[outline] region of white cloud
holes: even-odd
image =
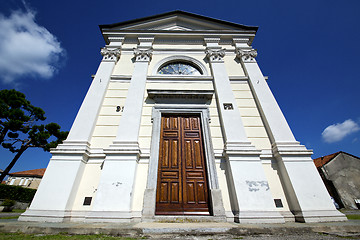
[[[322,133],[322,137],[325,142],[331,143],[340,141],[348,135],[355,132],[359,131],[360,129],[359,125],[351,119],[347,119],[349,120],[346,120],[342,123],[338,123],[328,126]]]
[[[0,77],[3,82],[8,83],[14,83],[19,78],[25,76],[29,76],[45,78],[51,78],[56,72],[58,70],[57,65],[61,57],[65,54],[65,50],[60,46],[60,42],[45,27],[38,25],[35,21],[35,14],[28,10],[26,12],[18,11],[13,12],[8,18],[0,13]]]

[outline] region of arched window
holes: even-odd
[[[201,69],[194,65],[187,62],[181,61],[174,61],[176,62],[171,62],[164,65],[160,67],[157,73],[159,74],[168,75],[187,75],[198,76],[203,75]]]

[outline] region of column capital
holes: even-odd
[[[134,53],[136,60],[136,62],[149,62],[151,60],[153,49],[151,48],[146,49],[134,48]]]
[[[223,62],[223,58],[225,55],[225,48],[206,48],[205,53],[206,53],[206,57],[212,62]]]
[[[236,54],[239,59],[245,63],[252,62],[256,62],[255,57],[257,57],[257,50],[255,49],[245,49],[237,48],[236,50]]]
[[[105,47],[101,49],[101,55],[103,56],[103,60],[101,61],[113,62],[117,62],[120,56],[121,52],[121,48],[111,48]]]

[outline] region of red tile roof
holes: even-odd
[[[43,177],[43,176],[45,172],[46,168],[42,168],[40,169],[36,169],[24,171],[17,172],[11,173],[9,173],[9,176],[24,176]]]
[[[334,158],[343,151],[340,151],[329,155],[328,155],[318,158],[317,158],[313,160],[315,164],[315,165],[317,168],[321,167],[330,161]]]

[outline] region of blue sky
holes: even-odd
[[[88,1],[2,0],[0,4],[0,89],[16,89],[25,93],[32,104],[45,110],[48,122],[58,122],[64,130],[69,130],[89,86],[91,82],[91,75],[95,73],[101,60],[100,49],[105,44],[97,25],[114,23],[176,10],[182,10],[232,22],[260,27],[252,47],[258,49],[257,60],[265,76],[269,76],[268,82],[297,140],[314,151],[314,158],[340,151],[360,156],[360,118],[359,95],[360,83],[359,79],[360,33],[360,1],[356,0],[332,1],[314,0],[294,1],[276,0],[230,1],[226,0],[220,1],[127,1]],[[24,153],[11,172],[46,167],[51,155],[40,150],[31,149]],[[0,168],[4,169],[12,157],[10,153],[0,150]]]

